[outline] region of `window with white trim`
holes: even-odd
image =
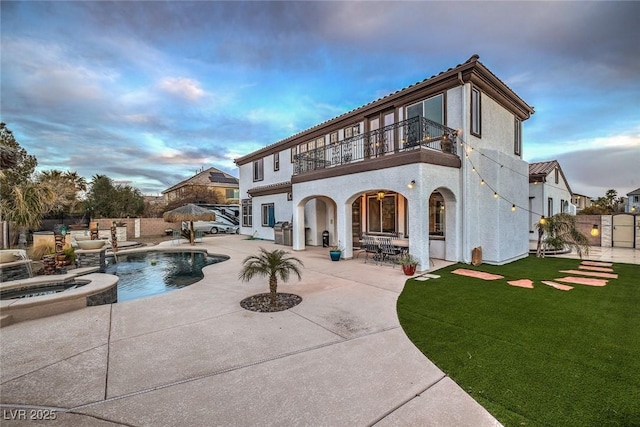
[[[252,227],[252,200],[250,199],[243,199],[241,203],[242,207],[242,226],[245,227]]]
[[[279,153],[280,152],[277,152],[273,154],[273,159],[274,171],[279,171],[280,166]]]
[[[262,158],[253,162],[253,181],[261,181],[264,179],[263,160]]]
[[[266,204],[261,204],[261,211],[262,213],[261,218],[261,225],[264,227],[273,227],[275,224],[274,203],[270,203]]]

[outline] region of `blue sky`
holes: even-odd
[[[1,85],[0,118],[13,131],[19,143],[39,160],[39,169],[73,170],[90,180],[94,174],[104,174],[118,181],[127,181],[146,194],[155,194],[211,165],[237,176],[234,159],[461,63],[474,54],[537,111],[524,125],[524,159],[530,162],[558,159],[574,192],[596,197],[613,187],[621,195],[640,187],[640,53],[640,2],[152,2],[1,2]]]

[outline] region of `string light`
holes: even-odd
[[[503,196],[502,196],[484,180],[473,163],[468,154],[469,152],[473,151],[473,147],[467,143],[468,150],[465,150],[466,158],[469,162],[472,167],[472,171],[478,175],[480,179],[480,185],[485,186],[491,189],[494,193],[494,199],[503,199],[509,203],[511,203],[511,211],[514,212],[519,208],[523,210],[534,214],[539,215],[538,213],[532,211],[527,208],[517,205]],[[499,165],[500,165],[501,169],[505,166],[487,156],[483,153],[478,153],[482,156],[490,160]],[[506,168],[524,177],[524,175],[508,167]],[[538,181],[535,181],[534,184],[538,184]]]

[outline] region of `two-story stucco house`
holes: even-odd
[[[194,194],[207,194],[207,192],[216,193],[220,203],[227,204],[237,204],[239,192],[239,179],[213,167],[210,168],[201,170],[193,176],[170,187],[162,192],[166,204],[175,200],[179,200],[187,196],[190,192]]]
[[[529,224],[531,236],[531,240],[537,240],[537,233],[534,237],[535,223],[539,221],[542,216],[550,217],[558,213],[576,214],[576,207],[572,202],[573,193],[558,161],[552,160],[550,161],[533,163],[529,164]]]
[[[409,252],[419,258],[421,270],[429,267],[429,257],[469,262],[473,248],[482,246],[484,263],[504,263],[526,256],[528,252],[528,163],[522,160],[522,123],[534,113],[533,109],[474,56],[466,62],[238,159],[241,206],[241,233],[268,239],[274,239],[273,223],[277,221],[290,221],[293,227],[293,250],[302,250],[308,245],[320,245],[323,230],[329,231],[332,245],[339,243],[344,248],[343,257],[350,258],[361,234],[401,236],[408,240]]]
[[[627,200],[625,204],[625,212],[632,213],[636,214],[640,212],[640,188],[627,193]]]

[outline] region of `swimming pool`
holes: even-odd
[[[229,257],[219,256],[210,256],[203,252],[153,252],[121,253],[117,254],[117,263],[112,256],[108,258],[105,273],[118,276],[118,302],[128,301],[172,291],[193,284],[203,278],[202,268],[225,260]]]

